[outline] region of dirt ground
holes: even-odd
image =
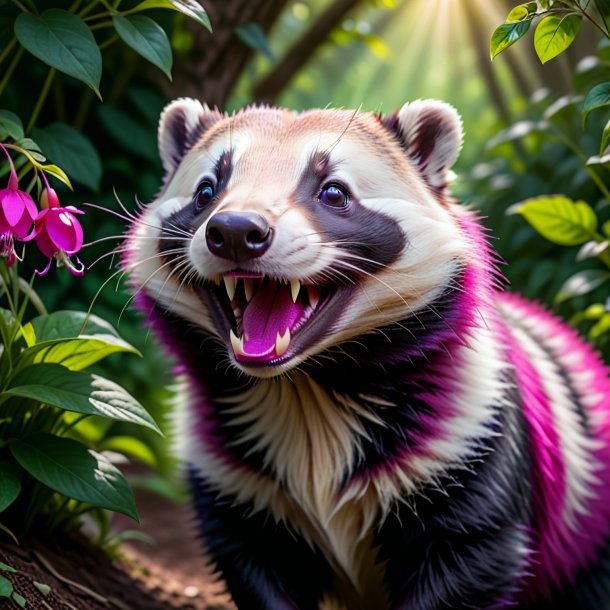
[[[152,494],[142,492],[137,498],[141,521],[140,529],[155,540],[154,546],[138,541],[123,542],[120,550],[121,559],[111,559],[104,552],[80,539],[70,539],[51,544],[47,541],[33,542],[19,547],[7,534],[0,530],[0,561],[16,569],[18,573],[0,572],[13,583],[14,588],[26,601],[26,610],[236,610],[224,588],[210,573],[200,546],[193,532],[193,520],[187,507],[177,505]],[[12,600],[0,597],[0,608],[17,609],[21,607]],[[118,528],[137,529],[137,525],[126,519],[116,519]]]

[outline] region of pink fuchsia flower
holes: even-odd
[[[65,264],[74,276],[83,276],[85,267],[75,254],[81,249],[83,241],[83,229],[74,214],[84,214],[84,212],[72,206],[61,207],[56,191],[49,186],[46,176],[42,173],[46,188],[43,192],[40,201],[42,209],[35,218],[34,225],[34,230],[27,240],[34,239],[39,249],[49,260],[45,268],[41,271],[35,270],[36,275],[45,276],[50,268],[53,258],[57,260],[58,264]],[[72,255],[76,261],[76,265],[71,259]]]
[[[0,256],[5,257],[9,266],[13,265],[15,259],[22,260],[15,254],[14,239],[23,240],[27,235],[38,212],[36,205],[29,193],[19,190],[17,175],[11,157],[5,147],[0,144],[8,159],[11,169],[7,188],[0,190]]]

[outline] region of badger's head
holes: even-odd
[[[147,207],[132,232],[127,268],[134,281],[160,309],[172,312],[217,341],[233,365],[253,376],[274,376],[347,341],[416,315],[451,285],[468,254],[445,189],[462,142],[461,122],[454,108],[436,101],[414,101],[384,120],[372,114],[343,110],[315,110],[299,113],[279,108],[251,107],[228,117],[189,98],[171,102],[160,117],[159,146],[166,177],[160,195]]]

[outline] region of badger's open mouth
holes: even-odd
[[[295,279],[276,278],[240,271],[234,271],[217,277],[214,282],[208,282],[202,289],[202,296],[212,295],[221,328],[225,329],[237,361],[246,363],[276,365],[290,358],[295,352],[295,343],[313,318],[324,308],[330,297],[330,290]]]

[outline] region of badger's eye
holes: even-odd
[[[199,186],[197,190],[195,198],[195,202],[197,209],[202,209],[211,203],[215,195],[214,186],[209,180],[204,180]]]
[[[319,200],[325,205],[337,208],[345,208],[349,202],[349,195],[344,187],[335,183],[329,183],[322,188],[319,195]]]

